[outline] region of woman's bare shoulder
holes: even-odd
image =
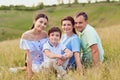
[[[31,38],[31,30],[27,30],[29,31],[24,32],[21,37],[23,39],[30,40]]]
[[[47,32],[46,31],[42,31],[42,34],[44,38],[47,38]]]

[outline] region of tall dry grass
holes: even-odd
[[[120,25],[115,26],[100,28],[96,28],[96,29],[100,36],[102,41],[105,52],[105,61],[100,66],[93,68],[95,67],[86,70],[84,74],[84,76],[80,76],[75,72],[71,71],[70,70],[68,74],[72,76],[73,78],[73,80],[119,80],[120,78],[119,73],[120,75],[120,68],[119,70],[120,62],[120,35]],[[10,67],[23,66],[24,64],[24,51],[19,48],[19,39],[15,39],[17,40],[11,40],[0,42],[0,80],[27,80],[26,76],[26,72],[24,71],[19,71],[16,73],[11,73],[9,70]],[[33,78],[33,80],[56,80],[55,78],[55,74],[51,73],[46,75],[45,72],[39,72],[41,73],[36,73]]]

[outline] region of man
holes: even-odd
[[[78,32],[80,32],[79,36],[81,40],[82,53],[83,53],[82,57],[82,61],[83,65],[87,66],[91,66],[91,65],[95,66],[99,63],[103,61],[104,57],[104,51],[102,47],[101,41],[96,31],[92,26],[88,24],[88,17],[86,13],[85,12],[81,12],[77,14],[76,15],[74,18],[75,22],[75,26]]]

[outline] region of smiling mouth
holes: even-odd
[[[69,29],[65,29],[65,31],[69,31]]]
[[[81,28],[83,26],[77,26],[77,28]]]

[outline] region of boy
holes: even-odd
[[[65,68],[64,70],[63,66],[66,66],[67,60],[69,58],[74,54],[68,49],[66,48],[65,47],[62,43],[59,42],[61,38],[62,33],[60,29],[57,27],[52,27],[48,32],[48,41],[44,44],[43,49],[44,55],[45,53],[44,60],[44,64],[45,62],[44,67],[47,68],[51,68],[51,67],[55,69],[56,71],[57,69],[57,73],[61,75],[59,76],[63,76],[62,77],[66,74]],[[58,57],[59,58],[61,59],[66,62],[63,64],[59,64],[59,62],[57,62]],[[62,53],[62,51],[63,51],[66,53],[62,55],[61,53]]]

